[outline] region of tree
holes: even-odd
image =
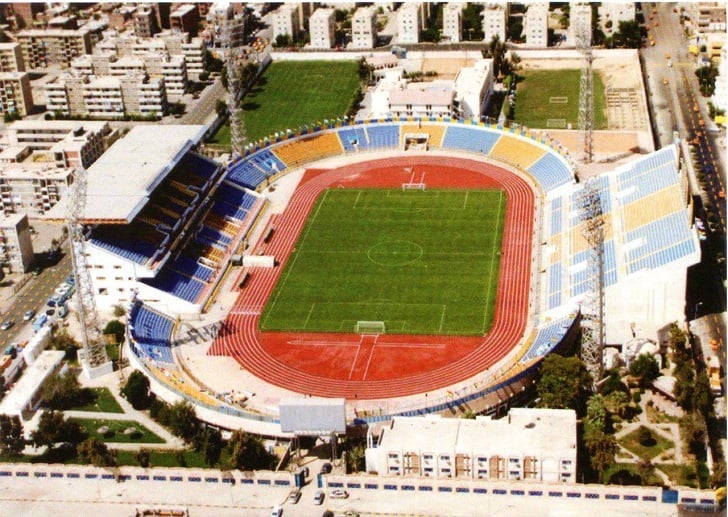
[[[522,36],[523,24],[519,21],[513,21],[508,28],[510,38],[515,41],[520,41]]]
[[[83,400],[86,393],[81,387],[75,375],[70,370],[62,374],[54,373],[48,376],[41,389],[41,396],[45,401],[48,407],[55,409],[66,409]]]
[[[602,431],[606,431],[607,419],[608,415],[605,407],[604,398],[600,395],[597,394],[590,397],[587,403],[587,407],[585,420],[585,424],[597,430]]]
[[[125,334],[126,326],[120,321],[115,319],[108,322],[105,327],[103,331],[104,335],[113,335],[115,340],[117,344],[123,342]]]
[[[150,383],[148,378],[140,371],[134,370],[130,375],[121,391],[122,394],[135,409],[139,410],[148,408],[151,402],[150,391]]]
[[[591,378],[582,361],[576,357],[565,357],[555,354],[551,354],[546,357],[542,363],[539,378],[536,384],[538,394],[541,399],[540,406],[548,408],[562,409],[569,408],[574,409],[579,413],[583,412],[588,391],[591,384]]]
[[[493,76],[497,79],[503,73],[503,66],[505,62],[506,44],[500,41],[499,35],[495,35],[488,44],[486,48],[482,52],[484,57],[493,59]]]
[[[625,21],[620,21],[618,25],[618,31],[614,34],[613,39],[615,44],[620,47],[633,48],[640,48],[642,39],[642,33],[639,24],[636,20],[629,20]]]
[[[219,430],[206,426],[200,428],[198,432],[193,439],[193,443],[195,450],[204,454],[206,464],[211,467],[212,467],[218,463],[223,447],[223,442],[221,434]]]
[[[710,383],[707,373],[704,371],[699,372],[695,380],[692,396],[693,397],[692,406],[703,415],[706,419],[711,416],[714,410],[713,399],[713,395],[711,390]]]
[[[484,36],[482,28],[482,22],[481,13],[483,9],[483,5],[472,3],[467,3],[461,14],[462,24],[462,39],[470,41],[475,40],[481,40]]]
[[[601,393],[604,397],[616,391],[621,391],[626,394],[629,390],[627,386],[622,382],[618,369],[613,369],[608,372],[608,376],[602,385]]]
[[[641,424],[637,430],[637,439],[640,444],[646,447],[650,447],[655,445],[656,441],[651,430],[647,427]]]
[[[699,86],[701,93],[704,97],[709,97],[713,95],[715,91],[715,81],[718,74],[718,68],[711,62],[709,65],[698,68],[695,72],[699,82]]]
[[[121,318],[126,316],[127,312],[126,308],[121,304],[117,304],[113,306],[112,310],[112,314],[114,318]]]
[[[116,465],[116,458],[112,451],[110,451],[105,443],[97,438],[91,437],[78,444],[77,451],[78,458],[84,463],[90,463],[98,467],[107,467]]]
[[[630,363],[629,370],[630,374],[639,379],[639,385],[644,388],[650,385],[660,374],[659,366],[655,358],[650,354],[640,354]]]
[[[279,48],[282,47],[286,47],[291,45],[292,40],[289,34],[280,34],[276,36],[274,46]]]
[[[624,418],[629,406],[629,398],[624,391],[614,391],[605,397],[604,398],[604,403],[606,408],[611,414],[619,416],[620,418]]]
[[[653,463],[649,459],[641,458],[637,464],[637,472],[642,480],[642,484],[648,484],[654,473],[655,467]]]
[[[142,449],[137,452],[136,457],[137,462],[139,463],[140,467],[144,468],[148,468],[150,465],[150,452],[146,449]]]
[[[257,436],[251,435],[241,430],[235,430],[227,444],[227,448],[230,454],[230,468],[242,470],[254,470],[258,469],[263,470],[274,468],[276,463],[276,457],[266,450],[261,438]]]
[[[46,446],[52,448],[59,443],[67,443],[75,445],[84,440],[85,436],[79,425],[75,421],[66,420],[61,412],[51,410],[43,412],[40,417],[37,429],[31,433],[31,440],[36,447]]]
[[[593,430],[589,432],[585,432],[584,438],[585,444],[589,453],[590,462],[593,467],[599,474],[601,480],[605,471],[614,463],[617,446],[614,436],[598,430]]]
[[[347,468],[349,472],[357,473],[364,469],[365,462],[365,453],[366,449],[364,445],[360,444],[357,444],[349,450],[346,456]]]
[[[179,101],[178,101],[174,103],[172,103],[169,107],[169,113],[175,116],[180,116],[184,114],[187,105]]]
[[[169,409],[169,425],[172,433],[181,438],[186,443],[190,444],[197,433],[201,422],[197,419],[194,407],[186,401],[181,401],[172,405]]]
[[[218,99],[216,102],[215,109],[218,118],[223,118],[227,116],[228,112],[228,107],[226,102],[222,100]]]
[[[55,327],[52,331],[49,341],[49,348],[56,350],[63,350],[65,353],[65,359],[72,360],[76,358],[76,354],[80,344],[73,338],[65,327]]]
[[[25,441],[23,427],[19,417],[16,415],[12,417],[4,414],[0,414],[0,453],[13,457],[19,456],[22,452],[25,446]]]
[[[199,81],[204,81],[202,82],[208,81],[209,77],[210,77],[210,73],[206,71],[202,71],[204,72],[199,73],[198,78]]]

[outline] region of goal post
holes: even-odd
[[[403,191],[412,190],[418,190],[425,191],[426,189],[426,184],[424,183],[403,183],[402,185],[402,189]]]
[[[361,334],[376,335],[385,333],[385,325],[384,321],[357,321],[355,328],[355,332]]]

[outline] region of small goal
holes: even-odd
[[[426,184],[424,183],[403,183],[402,185],[402,189],[403,191],[410,190],[418,190],[425,191],[426,189]]]
[[[384,321],[357,321],[355,328],[355,332],[360,334],[373,335],[385,334],[385,325]]]

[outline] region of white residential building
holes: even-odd
[[[568,31],[568,35],[570,42],[576,44],[576,38],[579,27],[583,27],[586,34],[591,34],[592,11],[591,4],[582,2],[570,2],[570,23]]]
[[[482,20],[482,27],[485,42],[490,42],[496,35],[502,43],[506,41],[506,33],[508,13],[508,3],[486,3],[481,14]]]
[[[636,6],[634,2],[603,2],[598,9],[599,15],[599,21],[601,28],[605,35],[610,36],[619,29],[619,22],[628,21],[634,21],[636,14]]]
[[[376,10],[374,6],[358,7],[352,17],[352,40],[350,46],[353,49],[371,49],[375,47],[377,40],[376,15]]]
[[[11,272],[24,272],[28,271],[33,261],[34,254],[27,214],[24,213],[20,214],[16,214],[0,216],[0,267]]]
[[[293,4],[285,4],[273,13],[273,41],[279,36],[289,36],[292,41],[296,41],[300,30],[300,26],[299,11],[297,5]]]
[[[718,67],[719,73],[715,83],[715,91],[712,100],[713,103],[716,108],[722,110],[728,110],[728,42],[721,47],[720,62]]]
[[[577,440],[576,435],[576,416],[574,410],[512,408],[507,416],[498,420],[479,416],[474,420],[434,416],[414,417],[396,417],[376,434],[371,427],[367,437],[366,470],[385,476],[417,476],[462,479],[519,480],[576,483]]]
[[[493,89],[492,59],[481,59],[476,62],[470,67],[462,67],[455,78],[453,87],[455,99],[454,111],[457,116],[461,118],[473,118],[478,120],[482,114]]]
[[[398,39],[398,43],[405,44],[410,43],[410,44],[419,42],[420,33],[423,27],[420,2],[406,2],[400,8],[397,13]]]
[[[525,35],[527,47],[539,47],[544,48],[548,46],[548,32],[549,2],[535,2],[528,4],[523,23],[524,29],[523,34]]]
[[[462,27],[462,10],[465,4],[459,3],[448,3],[443,8],[443,28],[442,32],[443,40],[456,43],[461,41]]]
[[[335,18],[334,9],[328,8],[318,8],[309,19],[310,47],[318,49],[329,49],[333,47],[335,40]]]

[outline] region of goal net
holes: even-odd
[[[361,334],[385,334],[385,325],[384,321],[357,321],[355,328],[355,332]]]
[[[426,190],[426,184],[424,183],[403,183],[402,185],[402,189],[403,191],[408,190],[419,190],[423,191]]]

